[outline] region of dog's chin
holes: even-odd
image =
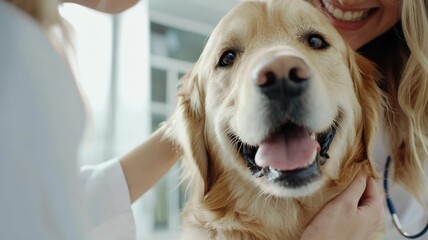
[[[281,184],[283,183],[267,182],[258,182],[261,188],[266,194],[273,195],[283,198],[294,198],[303,197],[311,195],[316,192],[320,189],[323,183],[323,179],[321,176],[309,182],[305,182],[307,183],[299,186],[301,187],[285,187]],[[261,179],[258,179],[258,181],[261,181]]]
[[[298,169],[287,171],[278,170],[268,167],[263,168],[264,176],[263,178],[258,178],[257,181],[262,181],[262,188],[267,192],[275,195],[279,197],[300,197],[309,195],[313,193],[319,189],[321,185],[322,176],[320,168],[320,162],[317,157],[313,163],[306,167]]]
[[[279,197],[301,197],[310,195],[319,189],[322,185],[323,180],[322,175],[321,166],[325,164],[329,157],[327,152],[336,132],[336,128],[335,125],[331,125],[326,131],[316,134],[315,139],[319,143],[320,147],[319,151],[313,155],[313,158],[303,166],[296,168],[284,170],[279,169],[269,166],[264,166],[262,167],[257,165],[255,159],[259,146],[250,146],[242,142],[236,135],[232,134],[229,136],[234,143],[237,151],[246,163],[248,170],[252,175],[254,179],[266,193],[275,195]]]
[[[255,180],[261,187],[265,193],[274,195],[280,197],[302,197],[310,195],[318,190],[322,185],[322,173],[320,168],[321,162],[325,162],[325,160],[321,160],[321,156],[317,155],[313,162],[309,165],[305,167],[287,171],[275,169],[271,167],[263,167],[260,171],[253,175]]]

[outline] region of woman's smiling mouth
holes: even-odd
[[[355,30],[361,28],[366,23],[368,18],[376,12],[378,8],[353,9],[342,9],[332,4],[327,0],[320,0],[322,12],[330,19],[332,23],[335,27],[340,28],[347,30]]]

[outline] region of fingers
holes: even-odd
[[[368,239],[378,228],[382,224],[383,216],[383,210],[382,197],[375,180],[371,177],[367,177],[364,175],[358,175],[344,191],[322,208],[305,230],[302,235],[301,240],[327,239],[331,240],[356,239]]]
[[[374,230],[382,223],[383,215],[384,215],[383,200],[382,196],[375,180],[371,176],[367,180],[367,185],[363,195],[360,201],[360,205],[358,207],[358,211],[359,215],[368,220],[372,225]],[[370,217],[363,217],[368,216]]]
[[[360,201],[360,205],[358,207],[358,215],[364,219],[366,219],[367,223],[372,227],[373,231],[382,225],[384,213],[383,200],[380,190],[375,180],[370,176],[367,180],[367,185],[362,197]]]
[[[367,180],[366,176],[362,175],[358,175],[344,191],[340,196],[334,200],[340,202],[344,204],[349,205],[354,208],[358,207],[359,205],[360,200],[366,190]]]
[[[359,205],[360,208],[363,207],[369,206],[373,204],[380,205],[382,204],[382,200],[380,192],[376,182],[372,177],[368,177],[370,178],[367,178],[367,184]]]
[[[367,211],[371,211],[371,213],[379,215],[383,215],[383,206],[382,197],[379,189],[376,182],[372,177],[367,177],[361,174],[356,177],[346,189],[338,197],[334,199],[334,205],[341,206],[348,211],[361,214],[366,214]]]

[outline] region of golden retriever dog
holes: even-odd
[[[168,136],[175,141],[184,154],[183,164],[184,174],[189,184],[189,194],[187,203],[183,211],[182,239],[227,239],[288,240],[299,239],[303,231],[314,216],[326,203],[342,191],[361,170],[369,175],[376,175],[370,156],[380,110],[382,97],[377,85],[377,72],[372,63],[353,52],[321,13],[304,0],[267,0],[263,1],[246,1],[239,4],[222,19],[210,37],[203,52],[194,67],[184,78],[177,109],[172,119],[174,126]]]

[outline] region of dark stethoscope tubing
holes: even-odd
[[[384,174],[383,185],[386,198],[387,206],[392,218],[393,223],[394,225],[401,235],[407,238],[411,239],[415,239],[420,237],[425,234],[428,230],[428,222],[427,220],[427,224],[423,230],[418,233],[414,235],[412,235],[403,230],[397,214],[392,200],[390,197],[388,190],[388,171],[391,160],[390,156],[388,156],[385,167]]]

